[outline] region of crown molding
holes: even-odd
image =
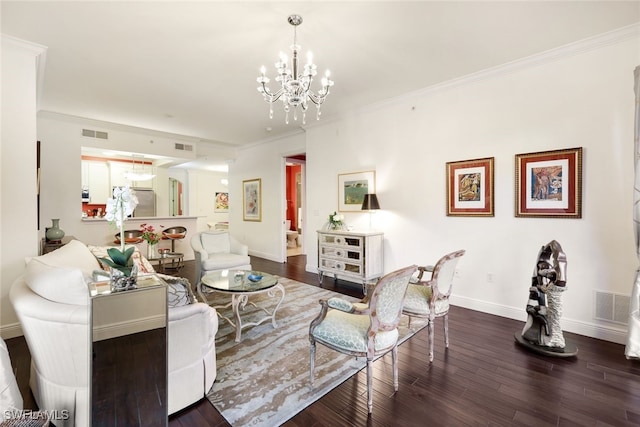
[[[522,70],[561,60],[629,40],[635,38],[640,38],[640,22],[634,24],[574,42],[503,64],[450,80],[379,102],[359,109],[360,112],[376,110],[377,109],[421,96],[426,96],[443,90],[466,85],[480,81],[513,73]]]
[[[1,33],[1,37],[3,46],[12,46],[19,49],[29,51],[34,55],[36,63],[36,111],[40,109],[42,94],[43,90],[46,61],[46,58],[48,47],[43,45],[6,35]]]

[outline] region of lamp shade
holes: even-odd
[[[365,194],[361,210],[379,210],[380,206],[376,194]]]

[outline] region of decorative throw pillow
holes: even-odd
[[[55,267],[61,267],[78,268],[86,272],[91,272],[100,267],[92,253],[85,244],[77,240],[71,240],[69,243],[52,252],[39,256],[25,259],[27,265],[33,260],[37,260],[43,264]]]
[[[132,256],[133,262],[138,266],[138,270],[139,274],[152,273],[156,273],[153,267],[146,258],[144,258],[136,246],[134,252]],[[99,262],[102,269],[106,271],[110,271],[110,267],[106,264],[101,261],[100,262],[100,258],[109,258],[107,250],[111,247],[99,246],[93,246],[89,245],[88,247],[90,251]]]
[[[79,305],[88,305],[89,301],[89,293],[88,284],[91,280],[89,275],[78,268],[64,267],[58,267],[45,264],[41,260],[34,258],[27,265],[25,280],[30,289],[37,294],[48,300],[61,303]]]
[[[177,307],[187,305],[196,302],[195,296],[193,294],[190,283],[187,279],[163,275],[161,276],[167,283],[167,304],[169,308]]]
[[[228,233],[224,232],[220,233],[203,232],[200,237],[203,248],[209,253],[230,253],[230,241]]]

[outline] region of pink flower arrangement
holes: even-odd
[[[161,233],[155,232],[154,226],[146,224],[140,224],[140,229],[142,232],[142,239],[146,241],[150,245],[154,245],[160,242],[162,236]]]

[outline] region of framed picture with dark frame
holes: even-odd
[[[361,211],[365,194],[371,193],[375,193],[375,171],[366,171],[362,172],[348,173],[338,175],[338,194],[339,198],[338,211]]]
[[[261,221],[261,179],[257,179],[243,180],[243,221]]]
[[[490,217],[494,216],[494,157],[450,162],[446,162],[447,198],[447,216],[485,216]]]
[[[582,218],[582,147],[575,148],[533,153],[519,154],[515,155],[515,217],[524,217]]]

